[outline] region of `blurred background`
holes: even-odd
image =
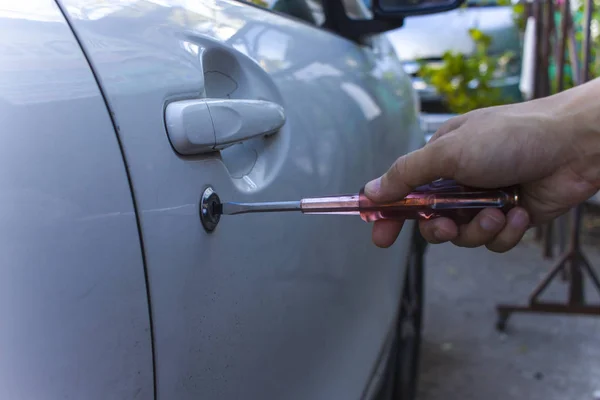
[[[413,77],[414,87],[421,95],[423,112],[431,113],[464,113],[478,108],[517,102],[529,97],[520,85],[524,67],[525,33],[528,17],[531,13],[532,2],[512,2],[505,0],[468,0],[461,8],[446,13],[407,18],[403,27],[388,34],[399,57],[403,61],[406,72]],[[591,23],[591,48],[590,77],[595,79],[600,71],[600,64],[596,56],[598,46],[600,15],[596,7],[600,3],[596,0]],[[581,53],[584,37],[584,4],[580,1],[572,1],[569,6],[573,17],[577,52]],[[565,52],[565,89],[573,86],[574,82],[569,58],[571,53]],[[558,27],[561,23],[561,10],[556,6],[553,11],[554,25]],[[550,81],[556,82],[556,66],[551,62],[549,68]]]
[[[461,249],[448,245],[430,247],[427,254],[425,324],[419,399],[499,399],[514,398],[541,399],[600,399],[600,324],[597,317],[584,316],[576,310],[584,304],[598,304],[599,296],[592,282],[583,283],[582,262],[562,263],[561,257],[585,254],[592,269],[600,263],[600,225],[599,198],[598,194],[571,214],[530,232],[518,248],[506,255],[495,255],[483,250]],[[598,58],[600,17],[597,0],[587,2],[566,0],[527,2],[468,0],[461,8],[447,13],[405,19],[404,27],[388,34],[421,100],[422,124],[429,137],[450,117],[485,107],[515,103],[550,95],[599,76],[600,62]],[[560,268],[564,276],[551,282],[542,296],[544,300],[561,303],[573,315],[527,313],[512,317],[514,326],[507,328],[501,318],[494,328],[494,309],[501,302],[509,301],[536,309],[537,303],[530,295],[554,268]]]

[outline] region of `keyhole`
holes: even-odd
[[[201,198],[199,210],[200,214],[200,219],[205,230],[210,233],[210,232],[214,231],[220,220],[220,213],[216,212],[221,204],[220,198],[213,189],[212,187],[207,187],[203,193]]]

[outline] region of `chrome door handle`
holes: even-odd
[[[217,151],[238,143],[258,137],[275,134],[285,124],[285,116],[283,107],[275,103],[261,100],[231,99],[193,99],[173,102],[168,104],[165,111],[165,123],[169,139],[176,151],[181,154],[191,155]]]

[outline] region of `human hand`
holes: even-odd
[[[521,192],[521,207],[514,208],[505,215],[498,209],[483,209],[469,224],[458,226],[450,219],[442,218],[419,222],[422,235],[430,243],[451,242],[460,247],[478,247],[484,245],[494,252],[505,252],[514,247],[531,225],[549,221],[589,198],[600,189],[600,134],[592,129],[576,129],[572,127],[574,118],[579,125],[585,125],[583,117],[559,112],[561,104],[556,98],[547,98],[529,102],[477,110],[448,120],[436,133],[425,147],[399,158],[383,176],[367,184],[364,193],[375,202],[400,200],[416,187],[440,178],[450,178],[466,185],[484,188],[496,188],[519,184]],[[385,220],[375,222],[372,235],[374,243],[381,247],[389,247],[394,243],[402,227],[402,222]]]

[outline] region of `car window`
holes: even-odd
[[[245,3],[250,3],[277,12],[292,16],[317,26],[322,26],[325,21],[325,17],[323,7],[323,0],[239,0]]]

